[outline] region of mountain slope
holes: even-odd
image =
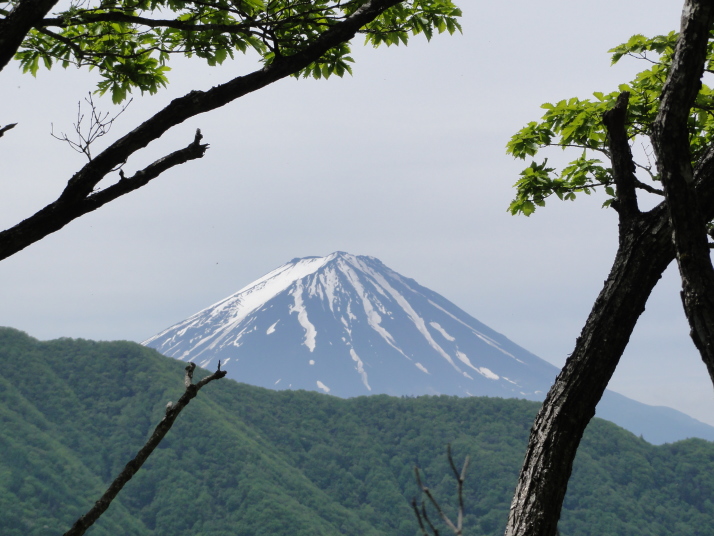
[[[452,513],[454,487],[444,453],[445,443],[451,442],[457,461],[470,454],[472,462],[465,489],[465,526],[469,535],[501,535],[537,403],[514,399],[439,397],[399,398],[376,396],[342,399],[313,392],[265,390],[225,379],[208,385],[188,407],[138,476],[127,485],[99,524],[87,534],[129,534],[138,536],[241,535],[368,535],[413,536],[416,528],[408,502],[416,492],[412,467],[418,463],[432,489]],[[4,536],[60,535],[72,519],[93,503],[98,489],[116,474],[162,416],[166,402],[182,393],[183,365],[130,342],[101,343],[64,339],[42,343],[14,330],[0,328],[0,367],[3,372],[0,393],[0,442],[14,445],[13,456],[0,456],[0,524]],[[606,422],[596,418],[587,429],[575,464],[560,525],[562,535],[708,535],[714,523],[714,445],[697,439],[656,447]]]
[[[216,367],[219,360],[231,379],[273,389],[303,389],[321,391],[345,398],[376,393],[403,396],[436,394],[514,397],[542,401],[559,370],[483,324],[442,296],[393,271],[375,258],[336,252],[328,256],[294,259],[230,296],[143,342],[170,357],[195,362],[204,368]],[[693,437],[714,440],[714,428],[673,409],[649,406],[608,391],[598,407],[598,415],[658,444]]]

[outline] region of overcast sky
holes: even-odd
[[[653,35],[679,28],[679,2],[644,0],[479,2],[462,0],[464,35],[435,37],[430,44],[418,37],[407,47],[371,49],[356,45],[354,77],[324,81],[286,79],[221,109],[179,125],[127,164],[127,175],[156,158],[189,143],[198,126],[211,146],[205,157],[170,171],[148,186],[86,216],[0,264],[0,324],[19,328],[38,338],[74,337],[141,341],[230,294],[292,258],[343,251],[377,257],[393,269],[444,295],[473,316],[550,362],[562,366],[612,265],[617,242],[617,214],[600,208],[603,199],[595,196],[571,203],[553,202],[529,218],[511,216],[506,212],[522,162],[508,157],[503,149],[511,134],[542,115],[541,103],[613,89],[645,66],[629,60],[611,68],[607,50],[636,33]],[[20,123],[0,141],[0,227],[8,228],[55,198],[84,158],[49,136],[51,123],[56,132],[71,131],[78,103],[97,83],[94,74],[76,70],[40,72],[35,80],[10,66],[0,73],[1,124]],[[714,425],[712,386],[690,339],[678,295],[678,274],[671,268],[655,290],[610,387],[644,403],[671,406]],[[106,139],[110,143],[176,97],[193,88],[204,89],[257,68],[251,58],[242,58],[213,69],[189,61],[175,62],[170,87],[154,97],[138,95]],[[100,98],[100,106],[110,111],[109,98]]]

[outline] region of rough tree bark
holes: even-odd
[[[637,321],[655,284],[675,255],[667,200],[645,214],[639,211],[633,186],[634,176],[632,159],[624,129],[628,95],[623,93],[618,100],[616,107],[603,118],[608,130],[617,198],[613,206],[619,214],[619,248],[609,276],[596,301],[573,351],[550,391],[533,425],[525,458],[513,500],[505,536],[551,536],[555,534],[575,455],[584,431],[617,365]],[[679,153],[673,160],[658,159],[658,166],[675,166],[671,172],[686,182],[686,192],[676,194],[687,196],[682,210],[691,212],[692,200],[701,210],[694,220],[699,260],[695,262],[689,257],[690,249],[681,249],[686,264],[693,267],[685,283],[684,301],[692,302],[697,314],[693,329],[709,352],[712,348],[708,332],[700,334],[714,326],[712,310],[702,296],[714,304],[708,287],[695,287],[705,279],[699,278],[702,268],[704,222],[714,218],[714,148],[710,147],[692,171],[686,127],[686,118],[693,100],[693,96],[680,110],[675,141],[661,134],[671,124],[665,112],[661,113],[660,139],[664,152],[682,150],[682,142],[686,140],[686,167]],[[683,36],[678,47],[684,57],[692,46],[700,50],[691,61],[699,63],[699,78],[703,61],[701,47],[705,47],[711,25],[711,3],[690,1],[685,4],[683,19]],[[670,82],[668,91],[673,106],[680,105],[678,91],[691,82],[691,74],[688,81]],[[686,228],[682,234],[684,244],[690,248],[688,232]],[[692,34],[697,35],[698,45],[686,43]],[[705,257],[711,269],[708,246]]]
[[[706,229],[707,220],[703,215],[692,182],[693,175],[692,160],[687,123],[690,111],[701,85],[701,79],[705,66],[710,31],[714,22],[714,6],[710,1],[690,0],[685,5],[680,34],[672,63],[672,67],[662,93],[660,108],[653,128],[653,143],[666,199],[674,246],[682,282],[682,298],[685,312],[691,328],[691,335],[714,383],[714,269],[712,265]]]
[[[595,303],[573,351],[549,392],[533,424],[526,455],[512,503],[505,535],[510,536],[554,535],[576,452],[584,432],[629,340],[630,336],[652,290],[674,256],[665,209],[660,207],[652,212],[631,218],[626,227],[621,223],[619,246],[609,277]]]
[[[125,467],[102,496],[89,511],[77,520],[72,527],[64,536],[82,536],[89,527],[94,524],[105,511],[124,486],[138,471],[169,430],[180,413],[198,393],[199,390],[211,381],[223,378],[228,372],[221,371],[219,361],[219,370],[201,380],[196,384],[192,384],[193,374],[196,367],[195,363],[190,363],[186,366],[185,385],[185,391],[176,404],[169,402],[166,408],[165,415],[143,447],[139,451],[133,459],[127,463]]]
[[[368,0],[351,15],[325,32],[309,46],[294,55],[277,57],[273,63],[245,76],[240,76],[206,91],[193,91],[172,101],[169,105],[103,151],[70,178],[66,187],[58,199],[15,226],[0,233],[0,260],[7,258],[35,242],[60,229],[73,220],[113,200],[146,184],[165,170],[193,159],[202,157],[207,147],[198,143],[200,132],[192,143],[185,148],[159,159],[130,178],[122,178],[112,185],[95,193],[96,186],[103,178],[123,165],[129,157],[163,135],[169,129],[196,115],[216,109],[303,69],[321,57],[330,49],[353,38],[360,29],[388,9],[402,2],[402,0]],[[20,5],[28,2],[23,0]]]

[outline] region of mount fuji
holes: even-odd
[[[213,369],[220,363],[231,379],[272,389],[302,389],[320,391],[341,397],[377,394],[414,396],[428,394],[511,397],[541,401],[560,370],[481,323],[442,296],[393,271],[376,258],[336,252],[328,256],[295,258],[230,296],[141,343],[165,355]],[[674,410],[649,406],[608,391],[598,407],[598,415],[658,443],[696,436],[714,441],[714,428]]]

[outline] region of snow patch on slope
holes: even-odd
[[[370,274],[392,297],[402,309],[406,312],[410,319],[427,341],[431,347],[435,350],[455,368],[459,373],[461,371],[451,358],[432,337],[427,328],[424,319],[420,317],[405,298],[390,285],[382,275],[376,272],[356,258],[356,262],[360,264],[360,268],[365,272]]]
[[[294,298],[294,305],[290,307],[290,313],[297,312],[297,317],[298,321],[305,331],[305,339],[303,343],[312,353],[315,349],[317,332],[313,324],[309,321],[306,308],[305,307],[302,298],[303,289],[301,281],[298,281],[292,294]]]
[[[422,365],[423,364],[417,362],[415,364],[417,368],[427,374],[430,374],[426,367]]]
[[[181,330],[170,339],[174,340],[187,330],[191,328],[199,328],[204,325],[217,322],[219,327],[208,336],[200,339],[194,344],[192,349],[207,343],[211,339],[219,337],[214,343],[207,348],[214,348],[216,343],[223,338],[218,335],[223,332],[228,332],[251,313],[259,308],[275,296],[289,287],[292,283],[317,271],[334,257],[335,253],[327,257],[311,257],[292,261],[272,271],[228,297],[196,313],[182,323]],[[152,341],[161,338],[171,330],[175,330],[178,326],[174,326],[141,343],[148,346]],[[170,355],[170,349],[166,350],[161,349],[163,353]],[[166,346],[165,342],[162,347]]]
[[[467,324],[431,300],[428,300],[430,304],[436,307],[449,316],[463,325],[470,329],[475,335],[488,344],[504,354],[512,358],[521,363],[524,362],[513,355],[502,348],[500,346],[497,342],[483,334],[471,326]]]
[[[480,374],[488,379],[494,380],[498,380],[501,378],[489,369],[485,367],[475,367],[471,362],[469,358],[463,353],[457,350],[456,354],[459,359],[465,364]]]
[[[455,341],[455,338],[450,335],[443,329],[439,323],[435,322],[430,322],[430,325],[440,333],[443,337],[449,341]]]
[[[389,345],[402,354],[406,358],[412,360],[395,344],[393,336],[381,325],[381,316],[374,308],[370,299],[356,272],[346,265],[346,263],[340,262],[340,269],[346,276],[354,288],[361,300],[363,307],[369,326],[381,336]],[[351,312],[348,303],[348,315],[352,318],[357,319]]]
[[[364,369],[364,365],[362,361],[352,347],[350,349],[350,354],[352,358],[356,363],[356,369],[361,376],[362,381],[366,388],[370,391],[373,389],[369,386],[367,374]]]

